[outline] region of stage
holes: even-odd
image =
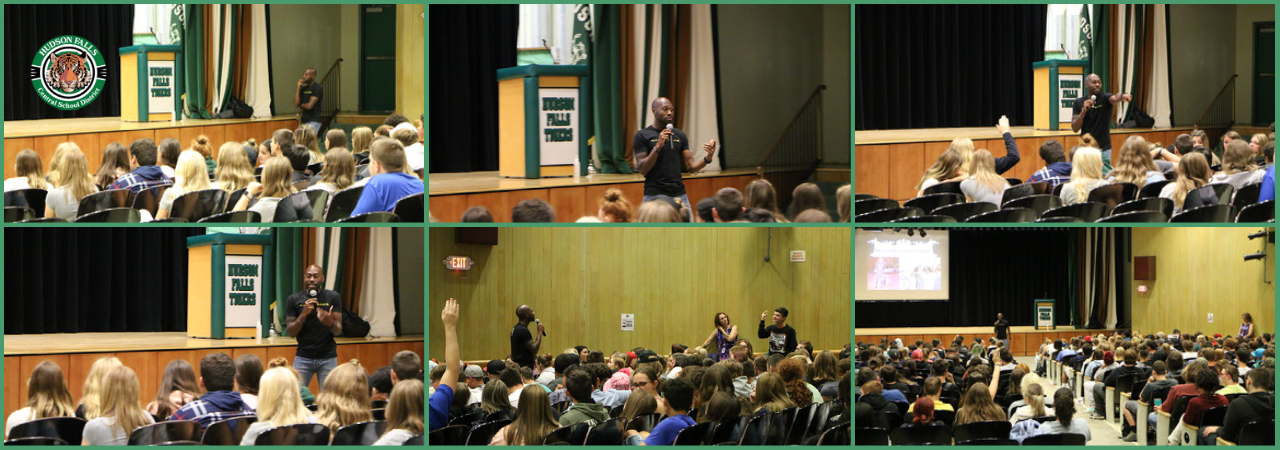
[[[923,174],[949,146],[951,141],[958,137],[967,137],[973,140],[976,149],[988,149],[996,158],[1007,154],[1002,136],[994,126],[984,127],[855,131],[856,191],[897,200],[901,202],[916,197],[915,187]],[[1028,127],[1011,127],[1010,131],[1018,147],[1021,161],[1003,175],[1008,178],[1027,179],[1045,165],[1038,152],[1040,146],[1052,138],[1061,142],[1066,151],[1079,143],[1079,135],[1068,128],[1057,131],[1043,131]],[[1149,142],[1157,142],[1167,146],[1180,134],[1189,132],[1195,127],[1175,127],[1164,129],[1111,129],[1112,147],[1117,148],[1131,135],[1141,135]]]
[[[270,359],[283,356],[292,363],[297,347],[296,339],[286,337],[263,339],[232,339],[220,340],[187,338],[185,332],[88,333],[3,336],[4,354],[5,416],[26,405],[27,379],[40,362],[47,360],[60,365],[74,399],[79,399],[84,381],[93,362],[105,356],[115,356],[137,373],[141,384],[142,404],[154,396],[166,365],[174,359],[185,359],[198,370],[200,359],[209,353],[223,352],[235,358],[245,354],[256,354],[265,366]],[[394,353],[409,349],[424,358],[424,335],[407,335],[391,338],[336,338],[339,364],[357,358],[368,373],[389,364]],[[313,393],[318,391],[314,377],[310,387]]]
[[[124,122],[119,117],[4,121],[4,161],[3,176],[7,178],[15,176],[12,172],[17,154],[24,149],[31,148],[39,154],[47,172],[50,160],[58,144],[69,141],[76,143],[85,154],[91,171],[95,171],[100,164],[102,151],[113,141],[127,146],[135,139],[150,138],[158,142],[165,138],[176,138],[184,149],[189,147],[191,141],[202,134],[209,138],[215,156],[222,144],[228,141],[242,142],[252,138],[260,142],[268,139],[275,130],[284,128],[292,130],[298,127],[297,117],[292,115],[260,119],[222,119],[149,122]]]
[[[643,197],[643,176],[639,174],[593,174],[576,180],[572,177],[529,179],[500,177],[497,171],[429,174],[429,205],[432,216],[443,222],[457,222],[468,207],[485,206],[492,212],[495,222],[510,222],[511,208],[521,200],[538,198],[547,202],[555,209],[559,222],[573,222],[585,215],[595,215],[604,192],[611,188],[619,188],[634,208],[638,208]],[[742,191],[748,183],[759,176],[753,167],[708,171],[683,176],[687,195],[692,203],[711,195],[721,188],[732,187]],[[768,170],[769,178],[787,180],[783,183],[773,181],[780,194],[785,188],[788,194],[807,172],[805,168],[798,167],[793,170],[783,168]],[[847,182],[849,171],[847,167],[841,172],[837,169],[818,168],[819,176],[825,172],[842,173]]]
[[[878,343],[881,338],[902,339],[905,345],[912,345],[918,338],[928,342],[934,339],[942,341],[945,347],[958,335],[964,336],[966,346],[971,346],[974,338],[978,337],[985,340],[994,336],[994,327],[899,327],[897,328],[855,328],[855,342]],[[1031,326],[1010,326],[1010,346],[1014,356],[1029,356],[1034,354],[1044,340],[1068,339],[1072,337],[1114,332],[1114,330],[1078,330],[1069,326],[1059,326],[1052,330],[1037,330]]]

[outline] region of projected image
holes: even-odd
[[[871,229],[858,229],[855,234],[855,244],[859,269],[855,278],[855,301],[945,300],[949,297],[947,275],[949,233],[944,230],[931,230],[915,232],[904,229],[887,230]]]

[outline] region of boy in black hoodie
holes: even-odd
[[[1274,399],[1274,370],[1263,368],[1255,368],[1249,372],[1247,382],[1248,394],[1237,398],[1229,404],[1223,427],[1210,426],[1202,429],[1201,445],[1212,445],[1219,436],[1226,440],[1239,443],[1242,427],[1249,422],[1274,418],[1275,410]]]

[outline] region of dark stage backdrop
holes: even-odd
[[[950,233],[950,301],[921,302],[855,302],[855,328],[988,326],[994,324],[997,313],[1002,313],[1012,326],[1033,326],[1034,299],[1056,299],[1055,320],[1057,325],[1071,325],[1070,293],[1076,230],[1070,229],[1007,228],[1001,229],[951,228]]]
[[[432,132],[429,173],[485,171],[498,171],[498,91],[496,70],[515,66],[517,54],[518,5],[430,5],[430,112]]]
[[[73,5],[51,4],[18,5],[6,4],[4,11],[4,120],[48,119],[94,117],[114,117],[120,115],[120,67],[119,48],[132,45],[133,5],[106,5],[84,4]],[[93,102],[78,110],[63,111],[53,107],[41,100],[33,86],[29,71],[32,62],[40,47],[51,39],[65,35],[73,35],[86,39],[99,49],[105,59],[107,70],[105,89]]]
[[[5,334],[40,334],[45,333],[186,331],[187,270],[186,237],[205,233],[203,228],[134,228],[5,228],[4,329]]]
[[[1032,63],[1043,60],[1047,13],[1047,5],[857,5],[855,10],[856,80],[856,130],[994,126],[1001,115],[1007,115],[1013,125],[1033,125]]]

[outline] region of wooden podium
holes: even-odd
[[[1051,299],[1037,299],[1035,302],[1035,330],[1052,330],[1056,329],[1054,312],[1055,300]]]
[[[1047,60],[1032,64],[1034,75],[1034,125],[1036,130],[1058,131],[1065,124],[1065,129],[1070,129],[1074,99],[1082,97],[1086,91],[1083,83],[1088,61],[1072,60]]]
[[[592,120],[589,73],[586,65],[526,65],[497,70],[499,88],[499,175],[505,177],[534,179],[544,177],[573,176],[574,160],[579,159],[579,175],[585,175],[590,156],[587,131]]]
[[[273,255],[270,235],[214,233],[187,238],[189,273],[188,284],[187,337],[217,339],[266,337],[271,321],[269,314],[269,297],[273,291]]]
[[[132,122],[143,122],[166,121],[180,119],[181,101],[183,93],[182,68],[183,63],[181,46],[173,45],[139,45],[120,48],[121,67],[121,116],[123,121]]]

